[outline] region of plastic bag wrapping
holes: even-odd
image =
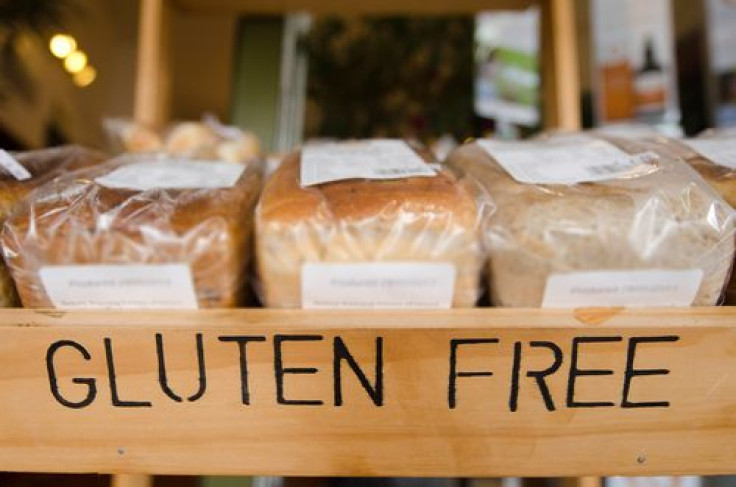
[[[52,179],[66,172],[100,163],[106,158],[105,154],[77,146],[62,146],[54,148],[12,153],[13,158],[25,172],[24,179],[18,179],[17,175],[13,175],[7,167],[0,167],[0,222],[4,221],[16,205],[30,192],[35,188]],[[18,297],[13,283],[7,268],[4,262],[0,262],[0,307],[10,307],[18,305]]]
[[[504,167],[476,142],[464,145],[450,155],[447,164],[482,182],[497,208],[483,224],[483,237],[489,256],[491,301],[498,306],[533,307],[546,306],[546,293],[553,276],[590,271],[623,271],[700,269],[703,278],[694,285],[692,305],[713,305],[718,303],[729,274],[734,253],[734,218],[732,209],[683,161],[658,150],[658,145],[639,141],[606,138],[609,142],[630,155],[653,151],[660,156],[654,162],[650,154],[626,176],[589,182],[562,184],[525,184],[514,179]],[[598,138],[576,135],[557,135],[534,143],[545,147],[566,146],[597,142]],[[582,296],[586,306],[607,305],[593,292]],[[523,151],[529,145],[517,143],[517,148]]]
[[[450,288],[447,304],[438,307],[473,307],[480,294],[479,284],[483,258],[478,231],[482,204],[468,181],[460,181],[448,170],[434,166],[438,173],[431,177],[406,177],[388,180],[350,179],[304,187],[299,184],[303,152],[295,152],[288,156],[265,184],[256,212],[257,267],[260,280],[259,289],[263,303],[269,307],[294,308],[305,306],[302,295],[303,287],[311,285],[302,281],[304,266],[308,264],[368,263],[374,265],[389,263],[449,263],[454,269],[454,287]],[[432,163],[431,156],[421,148],[412,147],[423,160],[419,164]],[[367,307],[364,302],[355,307]]]
[[[213,117],[205,117],[202,122],[187,121],[174,124],[166,130],[160,133],[148,127],[126,119],[108,119],[104,121],[104,126],[113,151],[117,153],[149,153],[160,152],[177,157],[204,160],[213,160],[237,163],[247,163],[258,159],[260,150],[258,137],[251,132],[244,131],[236,127],[223,125]]]
[[[716,131],[709,131],[694,139],[674,139],[662,137],[652,138],[650,142],[659,146],[659,150],[665,152],[672,157],[681,158],[697,171],[732,207],[736,207],[736,134],[730,136],[722,134]]]
[[[724,130],[713,129],[703,133],[695,139],[685,140],[676,140],[659,138],[655,141],[675,156],[682,158],[702,176],[732,207],[736,207],[736,129]],[[730,280],[725,291],[725,305],[736,305],[736,273],[732,273]]]
[[[252,253],[252,215],[262,181],[260,165],[237,166],[231,164],[172,161],[160,156],[121,156],[95,168],[83,169],[54,180],[36,190],[5,223],[2,236],[4,255],[25,307],[123,308],[233,307],[242,301],[249,257]],[[186,277],[168,277],[173,282],[157,283],[145,282],[149,277],[164,276],[170,269],[167,265],[183,271]],[[89,296],[80,293],[80,286],[86,286]],[[149,297],[144,286],[154,286]],[[110,281],[94,281],[108,276]]]

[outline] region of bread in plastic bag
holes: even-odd
[[[658,150],[657,145],[639,141],[609,138],[607,143],[596,136],[556,135],[543,140],[512,144],[529,163],[555,178],[563,172],[587,167],[594,181],[531,184],[519,182],[493,157],[476,142],[461,146],[448,157],[448,165],[479,181],[487,191],[496,209],[484,223],[482,231],[489,255],[491,301],[498,306],[528,307],[557,306],[546,301],[547,284],[575,273],[582,275],[589,271],[619,272],[685,270],[694,269],[703,279],[693,287],[692,305],[713,305],[718,303],[724,286],[728,279],[734,252],[734,221],[732,209],[683,161]],[[606,145],[606,151],[619,149],[634,156],[588,167],[579,152],[590,145]],[[565,167],[540,155],[533,149],[561,150]],[[581,297],[586,306],[608,305],[594,292]],[[630,171],[608,178],[604,174],[619,167],[630,167]]]
[[[678,140],[659,138],[655,141],[672,154],[683,159],[695,169],[732,207],[736,207],[736,131],[720,130],[708,130],[694,139]],[[725,291],[725,304],[730,305],[736,304],[736,273],[733,273]]]
[[[201,122],[189,121],[176,123],[161,133],[135,122],[124,119],[106,119],[104,125],[114,151],[118,153],[145,153],[162,152],[174,157],[191,159],[221,161],[236,163],[247,163],[258,159],[260,150],[258,138],[252,132],[244,131],[236,127],[223,125],[213,117],[207,117]]]
[[[263,303],[269,307],[296,308],[304,306],[302,287],[312,285],[302,281],[305,266],[315,264],[368,264],[377,266],[386,263],[449,264],[455,271],[455,280],[446,303],[436,307],[473,307],[479,296],[479,279],[483,258],[478,235],[479,206],[471,189],[446,169],[440,169],[430,177],[415,176],[381,180],[357,178],[334,181],[305,187],[300,176],[303,150],[289,155],[266,182],[256,212],[257,267],[260,280],[260,292]],[[420,148],[413,147],[421,167],[432,161],[431,156]],[[334,147],[353,147],[348,144],[405,143],[398,141],[360,141],[330,145]],[[355,307],[385,307],[379,299],[373,304],[370,297],[360,301]],[[395,307],[413,307],[411,303],[403,302]],[[335,307],[345,307],[345,303],[339,303]]]
[[[710,131],[694,139],[675,140],[659,138],[657,141],[692,166],[732,207],[736,207],[736,134],[728,135],[715,131]]]
[[[0,223],[6,219],[16,205],[31,191],[44,183],[69,171],[97,164],[105,160],[105,154],[78,146],[63,146],[59,147],[21,152],[10,153],[11,160],[0,166]],[[15,288],[4,262],[0,262],[0,307],[10,307],[18,304],[18,299]]]
[[[4,255],[25,307],[106,308],[233,307],[241,302],[247,280],[246,271],[252,251],[252,216],[262,180],[260,166],[190,161],[176,161],[160,156],[120,156],[98,167],[77,171],[40,187],[5,223],[2,236]],[[187,278],[172,278],[165,282],[144,281],[170,271]],[[142,286],[155,286],[152,295],[132,297]],[[90,295],[79,294],[80,286],[86,286]],[[94,281],[107,275],[112,279],[108,282]],[[185,294],[184,298],[172,297],[175,293]]]

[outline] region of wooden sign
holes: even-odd
[[[614,309],[566,311],[514,310],[461,310],[430,312],[319,312],[256,310],[183,312],[49,312],[10,310],[0,312],[0,471],[31,471],[189,474],[487,476],[564,476],[618,474],[736,473],[736,311],[729,308],[702,309],[629,311]]]

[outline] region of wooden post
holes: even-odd
[[[578,487],[602,487],[603,483],[602,478],[598,477],[582,477],[578,479]]]
[[[561,479],[557,485],[561,487],[603,487],[603,479],[600,477],[578,477],[576,478],[565,478]]]
[[[568,130],[577,130],[581,127],[579,69],[576,30],[574,0],[545,0],[541,3],[542,11],[542,43],[541,52],[542,58],[544,126],[548,129],[553,128]]]
[[[169,69],[170,57],[168,53],[168,20],[169,14],[167,0],[140,0],[140,9],[137,68],[135,93],[134,118],[139,123],[153,127],[159,127],[164,124],[168,116],[169,94]]]
[[[131,474],[119,474],[112,476],[111,487],[152,487],[153,483],[153,477],[149,475]]]

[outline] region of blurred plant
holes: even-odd
[[[44,43],[52,32],[61,30],[64,21],[74,8],[75,0],[0,0],[0,101],[11,93],[15,94],[28,101],[32,101],[37,93],[27,65],[22,54],[22,43],[25,39],[34,38]]]
[[[309,58],[307,121],[307,137],[414,137],[426,141],[448,132],[463,139],[472,129],[472,89],[474,21],[472,17],[428,18],[329,18],[317,19],[308,35],[305,44]]]

